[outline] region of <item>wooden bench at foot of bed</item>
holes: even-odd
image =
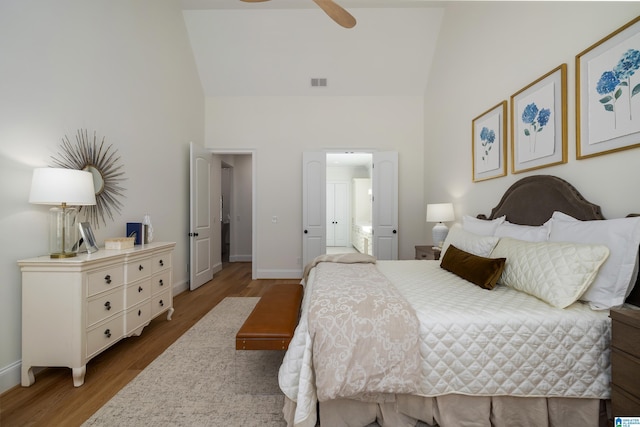
[[[299,319],[299,312],[303,295],[303,287],[299,284],[278,284],[268,289],[258,302],[236,335],[236,350],[286,350],[292,338]]]

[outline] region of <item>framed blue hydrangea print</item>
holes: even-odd
[[[503,176],[507,174],[506,138],[507,132],[507,100],[502,102],[483,113],[472,121],[472,147],[473,181],[476,182]]]
[[[576,153],[578,160],[640,146],[640,16],[625,25],[576,56]]]
[[[560,164],[567,163],[567,64],[562,64],[511,96],[511,157],[512,173],[519,173]]]

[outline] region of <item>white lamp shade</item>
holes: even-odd
[[[454,211],[452,203],[438,203],[436,204],[427,204],[426,221],[429,222],[442,222],[453,221],[455,218]]]
[[[90,172],[79,170],[60,168],[36,168],[33,173],[29,202],[35,204],[58,205],[65,203],[70,206],[92,205],[96,204],[93,176]]]

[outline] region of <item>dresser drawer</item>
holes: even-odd
[[[139,328],[149,323],[151,319],[151,306],[149,300],[143,303],[131,308],[127,310],[125,317],[125,327],[126,335],[130,335],[134,331]]]
[[[124,313],[123,313],[106,322],[100,324],[87,332],[87,358],[89,358],[103,349],[111,345],[123,337],[124,333]]]
[[[172,261],[170,252],[166,252],[161,254],[155,255],[152,260],[152,273],[155,273],[159,271],[171,268]]]
[[[141,280],[127,287],[126,292],[126,307],[128,308],[140,303],[151,296],[151,289],[152,289],[150,280]]]
[[[114,266],[88,273],[87,291],[87,295],[90,296],[113,289],[118,286],[122,285],[124,282],[124,270],[122,264],[114,265]]]
[[[163,311],[168,309],[172,307],[172,302],[171,293],[169,289],[163,293],[153,296],[151,301],[152,305],[151,310],[152,308],[152,317],[154,317]]]
[[[152,292],[154,295],[169,289],[171,285],[170,281],[171,279],[171,271],[167,270],[152,277]]]
[[[106,318],[122,311],[124,306],[123,289],[121,287],[109,293],[97,295],[87,301],[87,326],[90,327]]]
[[[127,283],[131,283],[140,279],[150,276],[152,271],[150,258],[144,258],[127,264],[125,265],[126,273]]]
[[[622,352],[616,348],[612,348],[611,354],[612,372],[612,383],[629,393],[635,396],[640,396],[640,359],[634,357]]]

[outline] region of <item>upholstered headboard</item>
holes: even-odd
[[[497,206],[493,208],[490,215],[477,215],[481,219],[494,219],[504,215],[509,222],[522,225],[541,225],[551,218],[554,211],[559,211],[581,220],[600,220],[604,219],[599,206],[588,201],[579,193],[577,189],[563,179],[548,175],[536,175],[523,178],[507,189]],[[625,301],[636,306],[640,306],[640,275],[639,273],[634,289]],[[636,213],[629,216],[636,216]]]
[[[541,225],[551,218],[554,211],[559,211],[581,220],[591,220],[604,219],[599,206],[589,202],[579,193],[577,189],[563,179],[548,175],[536,175],[523,178],[512,185],[504,194],[497,206],[493,208],[489,217],[482,215],[477,216],[484,219],[494,219],[506,215],[506,219],[510,222],[522,225]]]

